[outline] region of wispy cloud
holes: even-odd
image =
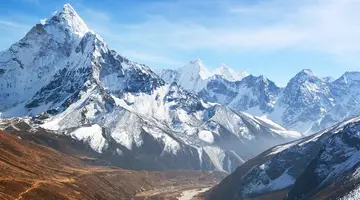
[[[242,1],[229,0],[219,1],[197,1],[184,0],[180,1],[159,1],[143,2],[139,5],[129,8],[132,13],[131,17],[142,16],[128,23],[122,19],[125,8],[120,11],[115,9],[92,7],[81,1],[77,2],[75,7],[91,29],[95,30],[109,43],[110,47],[115,49],[129,57],[135,58],[143,62],[151,62],[166,65],[178,65],[178,55],[189,55],[193,52],[205,51],[220,55],[227,54],[236,54],[244,52],[273,52],[287,50],[296,50],[313,52],[331,55],[336,59],[348,63],[356,61],[360,62],[358,56],[360,52],[360,15],[360,0],[304,0],[300,1],[272,0]],[[0,19],[0,28],[17,29],[23,23]],[[35,2],[39,0],[29,0]]]
[[[155,50],[160,53],[170,51],[189,51],[204,50],[218,52],[251,51],[275,51],[281,49],[291,48],[329,53],[339,56],[354,52],[360,52],[360,12],[360,0],[317,0],[311,1],[305,0],[301,3],[287,0],[271,0],[249,5],[238,5],[234,2],[227,2],[227,6],[217,17],[205,20],[198,14],[199,19],[193,16],[190,20],[181,16],[176,17],[150,14],[146,20],[133,24],[117,24],[116,20],[108,16],[104,17],[99,16],[104,19],[92,24],[100,31],[118,41],[125,46],[131,45],[141,47],[151,52]],[[175,5],[168,3],[162,5],[161,9],[168,9],[168,13],[182,2],[177,1]]]
[[[4,20],[0,19],[0,28],[11,30],[13,30],[17,28],[27,28],[28,26],[29,25],[19,23],[17,22],[12,21],[8,20]]]

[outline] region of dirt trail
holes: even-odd
[[[202,192],[204,192],[211,188],[213,186],[207,185],[184,185],[180,186],[172,186],[145,191],[140,193],[135,196],[134,200],[138,200],[157,199],[161,197],[165,199],[184,200],[190,200],[196,195]]]
[[[32,186],[28,188],[24,191],[19,194],[18,198],[14,199],[17,200],[21,200],[25,194],[26,194],[32,190],[37,188],[42,184],[50,184],[55,182],[62,183],[70,183],[76,181],[72,178],[65,178],[61,179],[45,180],[38,180],[34,182],[33,182]],[[3,179],[1,180],[5,180],[7,179]],[[31,181],[30,179],[29,181]]]
[[[38,185],[43,181],[38,181],[36,182],[29,188],[24,191],[25,192],[20,193],[18,198],[15,199],[17,200],[21,200],[23,198],[23,194],[24,195],[30,191],[38,187]]]
[[[212,187],[206,187],[208,188],[199,189],[195,189],[191,190],[183,191],[181,196],[177,199],[180,200],[190,200],[195,196],[198,194],[205,192],[211,188]]]

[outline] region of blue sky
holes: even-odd
[[[178,68],[195,58],[200,58],[209,69],[214,69],[224,62],[237,71],[247,71],[255,75],[264,75],[268,77],[279,85],[284,86],[290,78],[302,69],[309,68],[321,76],[331,76],[337,78],[346,71],[360,71],[360,0],[303,0],[299,1],[279,0],[180,0],[176,1],[166,0],[104,0],[100,1],[90,0],[71,0],[67,1],[37,0],[1,0],[0,5],[0,49],[5,49],[18,40],[35,24],[41,19],[50,17],[53,11],[61,9],[63,4],[70,3],[91,29],[101,35],[112,49],[131,59],[155,68]]]

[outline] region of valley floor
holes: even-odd
[[[190,200],[192,196],[201,191],[214,185],[224,177],[224,174],[215,172],[189,171],[140,171],[126,170],[115,167],[89,165],[77,158],[60,152],[53,149],[24,140],[7,133],[0,131],[0,199],[5,200],[23,200],[27,199],[48,200],[76,199],[89,200],[109,200],[113,199],[130,200],[149,200],[153,199],[174,200]]]
[[[140,193],[135,196],[134,200],[146,200],[144,199],[153,200],[157,199],[178,200],[191,200],[198,194],[206,191],[210,189],[210,188],[215,185],[206,185],[188,184],[190,185],[172,186],[166,187],[153,190],[143,191],[145,192]]]

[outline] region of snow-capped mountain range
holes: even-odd
[[[208,194],[208,200],[226,199],[230,200],[241,199],[246,199],[250,197],[258,199],[281,199],[292,200],[296,199],[300,200],[313,199],[359,199],[360,173],[360,116],[339,124],[328,129],[308,137],[283,145],[277,146],[268,150],[241,166],[232,174],[211,190]]]
[[[182,88],[191,92],[195,92],[195,93],[199,92],[206,87],[208,83],[212,80],[217,79],[217,76],[227,80],[232,81],[240,81],[245,77],[249,75],[246,71],[240,73],[233,70],[228,66],[226,64],[222,64],[219,68],[215,69],[214,72],[210,72],[204,65],[200,59],[196,59],[191,61],[186,65],[176,70],[166,69],[154,69],[155,72],[164,80],[168,83],[177,82]]]
[[[184,67],[177,70],[164,70],[158,71],[158,75],[164,79],[167,83],[177,82],[181,87],[197,94],[206,101],[219,103],[227,106],[236,111],[246,112],[253,115],[265,117],[272,120],[290,130],[294,130],[307,135],[311,134],[333,125],[336,123],[360,114],[360,108],[359,104],[360,96],[360,72],[348,72],[336,80],[327,77],[321,78],[308,69],[303,70],[290,80],[286,87],[278,87],[275,83],[263,76],[255,76],[247,74],[243,76],[239,76],[238,80],[234,79],[236,73],[228,67],[219,69],[227,69],[225,70],[218,70],[211,77],[199,58]]]
[[[141,160],[142,165],[137,167],[145,169],[194,169],[232,171],[238,166],[267,148],[282,143],[299,138],[303,135],[296,132],[287,130],[265,118],[234,111],[223,105],[207,102],[198,96],[178,86],[179,83],[186,89],[195,90],[209,81],[219,76],[236,81],[242,79],[243,75],[234,72],[224,65],[213,74],[203,69],[197,60],[191,63],[181,74],[168,72],[161,78],[146,66],[131,61],[111,50],[100,36],[88,29],[84,22],[70,5],[66,4],[61,11],[57,11],[49,18],[34,26],[22,39],[0,54],[0,112],[2,118],[21,117],[34,128],[45,128],[55,134],[62,134],[87,144],[91,149],[99,154],[105,153],[127,158],[126,162],[133,162]],[[176,77],[178,83],[166,83],[172,76]],[[189,81],[193,81],[187,88],[183,85]],[[202,80],[198,79],[192,75],[199,75]]]

